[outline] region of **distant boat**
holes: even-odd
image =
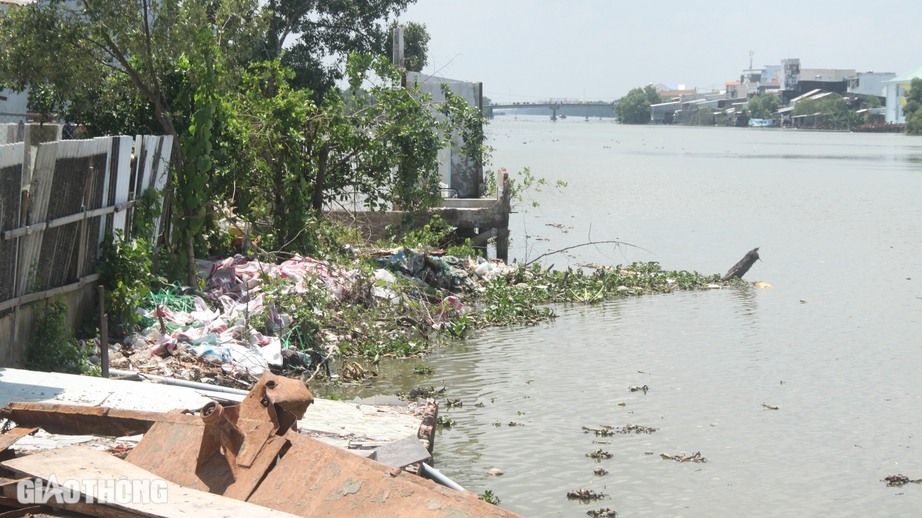
[[[566,114],[562,114],[558,117],[561,119],[566,119],[567,117],[567,115]]]

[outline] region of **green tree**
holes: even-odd
[[[644,90],[640,88],[635,88],[620,100],[616,108],[617,113],[619,120],[622,124],[648,124],[650,121],[650,102]]]
[[[911,135],[922,135],[922,105],[922,79],[918,78],[913,78],[910,85],[910,90],[907,92],[904,110],[907,127],[907,133]]]
[[[413,22],[409,22],[403,25],[404,31],[404,68],[409,71],[416,72],[421,72],[424,67],[428,64],[428,44],[431,38],[424,24]],[[385,55],[390,56],[388,53],[393,47],[393,31],[398,25],[395,20],[389,27],[389,32],[388,45],[385,51]]]
[[[865,100],[865,107],[871,109],[880,108],[881,104],[880,98],[874,95],[868,95]]]
[[[697,110],[689,119],[688,125],[707,126],[711,126],[715,125],[715,113],[711,108],[705,107]],[[726,115],[724,113],[724,120],[726,119]]]
[[[319,103],[325,94],[334,88],[336,81],[344,79],[346,61],[350,53],[359,53],[391,56],[391,48],[386,46],[389,39],[387,22],[402,13],[413,0],[269,0],[264,6],[264,17],[269,20],[261,60],[271,61],[280,58],[285,66],[294,72],[294,76],[289,80],[294,88],[307,88],[314,92],[314,100]],[[290,45],[288,39],[294,39]]]
[[[748,100],[748,106],[751,118],[762,119],[769,119],[774,112],[781,106],[781,101],[774,93],[764,92],[754,96]]]
[[[656,91],[655,87],[651,85],[648,85],[643,88],[643,92],[649,104],[659,104],[663,102],[662,98],[659,93]]]
[[[847,129],[859,122],[855,113],[848,109],[845,99],[837,94],[831,94],[819,99],[806,99],[799,102],[792,113],[795,117],[800,115],[815,116],[814,123],[815,127],[823,129]]]

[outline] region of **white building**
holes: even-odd
[[[859,72],[854,76],[847,78],[848,84],[848,93],[862,94],[867,95],[873,95],[881,97],[885,96],[885,82],[892,79],[897,75],[894,73],[876,73],[872,71],[863,72]]]
[[[914,78],[922,78],[922,66],[911,71],[907,72],[892,79],[884,82],[886,89],[886,108],[885,119],[887,123],[905,123],[904,107],[906,102],[906,96],[910,87],[911,80]]]

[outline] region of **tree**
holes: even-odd
[[[698,109],[695,113],[690,116],[688,123],[689,125],[706,126],[711,126],[715,125],[715,112],[710,108],[707,107]],[[724,113],[724,121],[726,120],[726,116]]]
[[[659,104],[663,102],[662,98],[659,93],[656,91],[655,87],[651,85],[648,85],[643,88],[643,92],[647,100],[650,105],[655,104]]]
[[[918,78],[913,78],[910,85],[910,89],[906,96],[906,102],[904,110],[907,127],[907,133],[910,135],[922,135],[922,105],[922,79]]]
[[[865,100],[865,107],[871,109],[880,108],[881,104],[880,98],[874,95],[868,95]]]
[[[815,115],[814,124],[816,128],[831,129],[847,129],[857,123],[858,119],[854,112],[850,111],[844,98],[836,94],[831,94],[819,99],[806,99],[798,102],[792,114],[795,116],[804,115],[810,116]]]
[[[404,67],[407,71],[420,72],[428,63],[428,43],[431,39],[424,23],[409,22],[403,25],[404,31]],[[389,31],[388,46],[385,50],[385,56],[391,56],[387,53],[393,48],[393,31],[398,25],[395,20],[389,27]]]
[[[179,261],[186,267],[190,286],[195,283],[194,242],[199,239],[207,222],[207,189],[212,171],[211,121],[214,117],[216,92],[236,77],[234,69],[214,73],[224,62],[238,63],[238,52],[250,48],[261,32],[256,0],[215,0],[211,2],[184,2],[180,0],[77,0],[77,9],[67,2],[38,2],[0,12],[0,77],[17,88],[46,87],[53,89],[56,99],[78,100],[104,85],[123,99],[144,99],[163,132],[174,137],[172,153],[177,197],[174,204],[179,243],[186,248]],[[135,108],[129,105],[121,111],[130,112]]]
[[[635,88],[620,100],[616,108],[619,120],[623,124],[648,124],[650,121],[650,102],[644,90],[640,88]]]
[[[774,93],[764,92],[749,99],[748,104],[749,111],[752,118],[761,119],[768,119],[781,105],[781,101]]]
[[[294,76],[289,80],[294,88],[307,88],[314,92],[314,101],[321,102],[325,94],[334,88],[336,81],[344,78],[346,60],[350,53],[359,53],[391,56],[391,48],[387,48],[388,36],[388,21],[402,13],[413,0],[269,0],[265,5],[265,16],[269,20],[261,59],[268,61],[281,58],[282,64],[294,71]],[[295,38],[291,45],[287,45],[289,38]]]

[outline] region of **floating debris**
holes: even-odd
[[[762,406],[768,409],[773,410],[779,410],[779,407],[775,406],[771,406],[764,403],[763,402]]]
[[[650,427],[641,426],[641,425],[628,424],[623,427],[615,430],[616,433],[625,434],[651,434],[657,431],[658,429]]]
[[[567,492],[567,497],[570,499],[576,499],[584,501],[598,500],[607,496],[603,493],[597,493],[591,490],[580,488],[581,489],[572,490]]]
[[[482,408],[486,405],[482,402],[476,402],[474,406],[478,408]]]
[[[446,392],[447,388],[436,389],[432,387],[427,388],[423,387],[418,387],[413,389],[408,393],[397,392],[396,396],[401,399],[407,400],[430,399],[436,398]]]
[[[604,476],[610,473],[606,470],[602,468],[598,468],[593,471],[594,475],[599,476]]]
[[[618,406],[625,407],[627,403],[621,402],[617,404]]]
[[[673,456],[665,453],[661,454],[661,457],[665,460],[674,460],[677,462],[687,462],[706,463],[707,459],[702,456],[699,451],[691,455],[677,455]]]
[[[601,448],[597,450],[586,454],[585,456],[596,459],[609,459],[614,456],[610,453],[602,450]]]
[[[456,421],[450,418],[442,416],[438,416],[436,423],[437,425],[442,426],[446,428],[450,428],[456,424]]]
[[[771,284],[763,282],[757,282],[753,284],[754,287],[759,288],[774,288]]]
[[[490,476],[499,477],[497,476],[501,476],[505,473],[504,472],[501,468],[493,468],[489,469],[487,474]]]
[[[612,518],[616,517],[618,513],[616,511],[606,508],[600,509],[587,511],[587,515],[593,518]]]
[[[433,369],[431,367],[421,364],[414,366],[414,373],[420,375],[428,375],[433,373]]]
[[[459,397],[454,399],[446,399],[447,407],[450,408],[460,408],[463,406],[462,402]]]
[[[647,385],[642,385],[644,386],[630,386],[629,388],[631,392],[634,392],[643,391],[645,395],[649,389]]]
[[[519,426],[526,426],[522,423],[520,423],[512,421],[508,423],[508,426],[512,427]]]
[[[596,436],[601,437],[609,437],[614,435],[615,431],[610,427],[603,426],[603,428],[591,428],[583,426],[582,428],[586,434],[591,433],[589,432],[595,433]]]
[[[911,482],[912,483],[918,484],[922,483],[922,479],[912,480],[901,474],[896,475],[892,475],[880,480],[883,482],[886,482],[887,487],[900,487],[903,485]]]

